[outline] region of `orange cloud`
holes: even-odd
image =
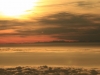
[[[10,36],[4,37],[0,37],[0,43],[28,43],[41,42],[47,42],[55,40],[59,40],[56,38],[54,38],[50,36],[46,35],[38,35],[36,36],[27,36],[23,37],[19,36]]]

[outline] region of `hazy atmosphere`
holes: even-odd
[[[96,42],[100,41],[100,19],[100,1],[98,0],[72,0],[68,1],[64,0],[57,0],[59,1],[53,0],[31,0],[19,1],[21,0],[16,1],[10,0],[2,0],[4,1],[0,1],[0,43],[18,43],[43,42],[59,40],[72,41],[89,41]]]
[[[98,0],[0,0],[0,75],[100,75],[100,1]]]

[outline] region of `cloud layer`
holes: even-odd
[[[78,0],[76,1],[67,1],[63,2],[62,0],[62,3],[58,2],[56,4],[52,3],[48,3],[47,5],[43,5],[40,3],[41,5],[36,7],[39,8],[38,10],[37,8],[38,12],[40,9],[40,12],[42,15],[42,16],[35,18],[34,17],[34,12],[33,14],[30,18],[30,20],[25,21],[14,19],[10,20],[6,19],[5,20],[1,18],[0,19],[0,39],[4,39],[4,41],[8,39],[5,38],[5,36],[10,38],[11,39],[13,37],[17,37],[17,39],[25,39],[21,41],[25,41],[27,39],[33,38],[35,40],[36,38],[44,40],[73,40],[90,41],[100,41],[99,39],[100,37],[100,21],[99,10],[98,10],[100,6],[100,1],[96,0],[97,1],[90,0],[92,1]],[[59,10],[52,10],[56,8],[59,8]],[[46,37],[49,39],[44,38],[42,37]],[[42,13],[43,11],[45,13],[43,14]],[[47,9],[49,8],[50,10]],[[36,10],[35,12],[37,12]],[[39,39],[38,41],[40,41]],[[61,8],[63,9],[60,9]]]
[[[35,22],[32,18],[31,20],[26,22],[22,21],[14,20],[0,20],[0,36],[4,36],[4,35],[8,36],[12,36],[14,35],[27,37],[27,36],[46,35],[60,39],[69,40],[81,40],[86,41],[84,40],[90,41],[88,40],[94,41],[99,40],[100,36],[100,16],[91,14],[77,15],[79,14],[73,14],[65,12],[59,12],[61,13],[52,14],[47,16],[41,17],[35,20]]]

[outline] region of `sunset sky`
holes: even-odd
[[[57,40],[63,40],[68,41],[72,40],[91,41],[96,41],[100,40],[100,1],[98,0],[0,0],[0,43],[23,43],[42,42],[47,42]]]

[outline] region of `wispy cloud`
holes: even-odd
[[[81,15],[64,12],[60,12],[62,13],[57,13],[50,15],[49,15],[36,19],[36,21],[32,21],[34,20],[32,19],[29,21],[21,21],[23,22],[14,20],[13,21],[11,20],[1,20],[0,23],[0,35],[2,36],[6,35],[11,36],[15,35],[22,36],[29,36],[42,35],[40,36],[44,35],[48,35],[55,38],[67,40],[92,40],[96,41],[94,40],[99,40],[100,36],[100,16],[91,14],[85,14]],[[6,33],[4,32],[8,30],[12,30],[10,32],[6,32]]]

